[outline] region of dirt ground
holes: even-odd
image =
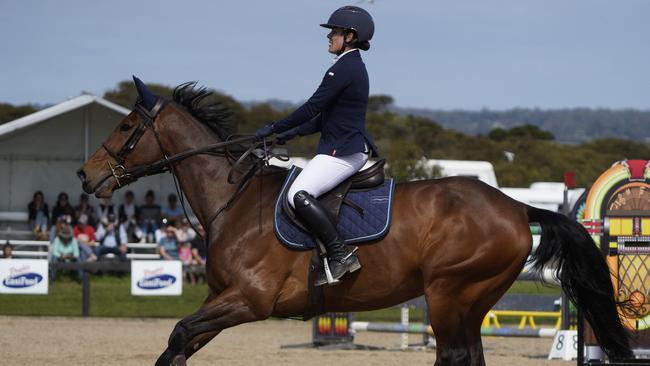
[[[0,317],[0,364],[8,365],[152,365],[164,346],[175,321],[167,319],[56,318],[50,317]],[[280,346],[309,342],[311,335],[311,323],[275,320],[242,325],[225,331],[189,360],[189,365],[299,365],[303,366],[342,365],[432,365],[435,357],[434,350],[405,351],[393,350],[369,351],[350,350],[344,351],[328,351],[309,349],[284,349]],[[561,366],[570,364],[564,361],[551,361],[545,360],[553,339],[497,338],[483,338],[487,364],[501,366],[528,365],[535,366],[548,365]],[[360,333],[355,338],[355,343],[398,349],[400,342],[400,334]],[[420,336],[412,335],[410,339],[414,344],[421,340]]]

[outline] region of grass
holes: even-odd
[[[101,317],[164,317],[179,318],[196,311],[207,294],[207,285],[183,285],[183,296],[130,296],[130,276],[126,275],[120,278],[106,275],[102,276],[91,276],[90,293],[90,315]],[[81,316],[82,292],[81,284],[70,279],[66,276],[60,276],[54,284],[50,284],[48,295],[0,295],[0,314],[7,315]]]
[[[180,318],[195,312],[207,294],[207,285],[183,285],[183,296],[154,296],[150,297],[136,296],[130,296],[130,276],[117,277],[106,275],[100,276],[94,274],[91,278],[90,291],[90,315],[98,317],[157,317]],[[0,315],[49,316],[81,316],[82,289],[80,284],[66,276],[59,276],[56,282],[50,285],[48,295],[0,295]],[[397,321],[400,317],[400,308],[389,308],[381,310],[355,313],[355,319],[366,321]],[[522,294],[546,294],[561,295],[558,287],[547,287],[531,282],[516,282],[508,292]],[[415,310],[410,312],[410,320],[414,322],[422,322],[422,312]]]

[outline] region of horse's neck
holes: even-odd
[[[227,178],[230,168],[226,158],[203,154],[193,156],[174,164],[174,170],[180,186],[194,213],[207,230],[208,220],[226,203],[235,190],[235,186],[227,183]],[[163,126],[160,134],[162,143],[167,154],[171,155],[205,146],[218,141],[208,128],[178,110]]]

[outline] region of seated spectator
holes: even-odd
[[[177,223],[181,220],[184,216],[182,209],[177,203],[178,199],[176,194],[168,194],[168,206],[162,209],[162,216],[168,219]]]
[[[108,216],[111,215],[115,216],[116,214],[113,203],[110,198],[104,198],[101,202],[96,208],[96,218],[98,223],[106,222],[108,220]],[[99,229],[99,223],[98,226]]]
[[[144,242],[146,238],[144,233],[138,224],[135,218],[132,218],[120,224],[120,231],[125,233],[126,237],[126,241],[129,243],[139,243]]]
[[[53,243],[55,239],[59,234],[64,227],[72,225],[71,224],[72,220],[70,216],[66,215],[61,215],[56,219],[56,223],[51,227],[49,232],[48,239],[51,243]]]
[[[192,252],[193,256],[197,264],[205,265],[207,257],[207,249],[203,238],[205,238],[205,231],[202,225],[199,223],[197,226],[198,234],[201,234],[196,236],[191,240]]]
[[[74,238],[72,230],[67,224],[60,232],[56,237],[53,243],[52,258],[54,261],[63,262],[77,261],[79,257],[79,249],[78,244]]]
[[[179,253],[178,249],[179,244],[178,239],[176,235],[176,229],[171,225],[167,224],[164,231],[165,235],[161,237],[158,242],[159,246],[159,251],[162,259],[169,260],[179,260]]]
[[[52,210],[52,220],[51,225],[55,225],[57,218],[60,216],[66,215],[70,217],[74,217],[74,208],[70,205],[68,196],[66,192],[61,192],[58,196],[57,201],[55,205]]]
[[[111,253],[119,257],[120,261],[125,261],[127,249],[126,245],[127,239],[125,234],[121,226],[118,226],[116,218],[113,214],[109,214],[106,220],[100,223],[96,233],[96,238],[100,245],[97,248],[96,254],[100,258],[105,255]]]
[[[97,224],[96,214],[96,210],[94,206],[89,203],[89,197],[86,193],[81,193],[79,199],[79,205],[75,206],[74,211],[75,211],[74,218],[75,225],[78,221],[78,220],[81,215],[86,215],[88,220],[87,224],[95,228]]]
[[[161,221],[161,209],[159,205],[155,203],[155,199],[154,192],[150,190],[146,192],[145,199],[145,204],[140,207],[140,214],[141,226],[147,238],[147,242],[155,242],[155,231],[159,228]]]
[[[13,258],[13,247],[10,243],[6,243],[3,247],[3,259],[9,259]]]
[[[184,264],[183,270],[185,278],[187,278],[191,284],[197,284],[197,276],[193,271],[189,270],[189,266],[196,264],[192,254],[192,250],[190,242],[181,242],[178,250],[179,260]]]
[[[88,224],[88,215],[83,214],[78,218],[78,222],[74,229],[74,236],[79,246],[80,252],[80,261],[95,261],[97,258],[94,252],[93,248],[97,246],[94,228]]]
[[[140,216],[140,209],[135,203],[134,193],[130,190],[125,193],[125,202],[119,206],[118,217],[121,224],[132,219],[138,220]]]
[[[177,235],[180,242],[191,242],[196,236],[196,232],[191,228],[190,224],[186,218],[182,218],[181,217],[179,230],[177,231]]]
[[[49,221],[49,208],[47,204],[44,200],[44,194],[40,191],[36,191],[33,196],[33,200],[28,205],[28,217],[29,227],[34,233],[36,237],[42,240],[43,233],[47,233]]]

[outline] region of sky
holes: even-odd
[[[505,109],[517,107],[544,108],[589,107],[650,109],[650,0],[402,0],[347,1],[329,0],[170,1],[0,0],[0,102],[47,104],[57,103],[85,92],[100,95],[135,74],[146,82],[156,82],[172,86],[191,80],[226,93],[241,101],[285,100],[296,103],[308,99],[333,61],[327,50],[326,30],[318,26],[338,7],[350,4],[365,7],[373,16],[377,27],[370,51],[362,53],[369,73],[371,94],[393,95],[397,106],[437,109]]]

